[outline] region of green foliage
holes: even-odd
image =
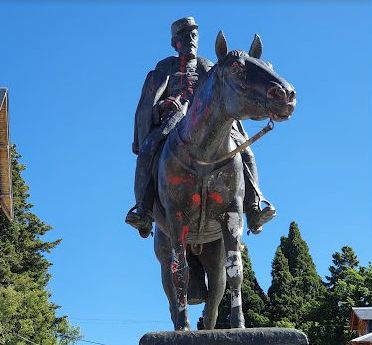
[[[41,239],[51,228],[31,212],[32,205],[28,201],[28,187],[20,174],[26,168],[18,162],[20,156],[13,146],[12,151],[12,174],[14,209],[14,219],[11,223],[1,212],[0,217],[0,345],[25,345],[31,342],[46,345],[53,345],[57,344],[66,345],[74,342],[79,336],[78,329],[71,327],[65,318],[58,318],[55,314],[56,306],[49,301],[50,293],[45,289],[50,277],[48,270],[50,264],[43,254],[53,249],[61,241],[46,242]]]
[[[314,339],[314,345],[333,345],[346,344],[353,338],[358,335],[349,329],[349,321],[352,307],[361,307],[372,306],[372,265],[370,264],[366,267],[360,267],[356,255],[351,247],[345,246],[340,251],[333,254],[333,265],[329,267],[330,276],[326,277],[327,281],[325,285],[327,286],[327,291],[313,308],[312,315],[312,323],[309,321],[309,331]]]
[[[346,278],[350,269],[354,270],[358,267],[359,263],[357,257],[352,248],[348,246],[344,246],[341,250],[341,253],[337,252],[333,254],[332,258],[333,265],[329,267],[329,272],[330,270],[331,275],[326,277],[327,281],[328,279],[327,286],[333,291],[338,280]]]
[[[332,264],[329,268],[330,275],[326,277],[326,282],[322,282],[317,272],[306,243],[302,238],[297,223],[291,222],[288,237],[282,237],[272,262],[272,283],[268,291],[268,299],[260,287],[253,272],[247,249],[243,249],[242,256],[244,267],[244,281],[242,287],[243,310],[246,321],[246,327],[255,327],[272,325],[277,327],[296,328],[304,331],[307,335],[311,345],[347,345],[349,341],[357,336],[356,332],[350,330],[349,322],[352,307],[361,307],[372,306],[372,263],[365,267],[360,266],[357,256],[351,247],[345,246],[340,251],[332,254]],[[230,298],[230,292],[228,286],[219,308],[219,315],[216,328],[229,328]],[[199,328],[202,324],[202,317],[198,325]]]
[[[333,265],[329,267],[330,276],[326,278],[326,282],[322,283],[311,258],[307,244],[301,237],[300,232],[296,223],[291,223],[288,237],[283,237],[275,255],[272,265],[272,284],[268,292],[271,318],[275,326],[282,327],[294,327],[302,330],[307,334],[312,345],[344,345],[357,335],[349,329],[349,321],[352,307],[372,305],[372,269],[371,264],[367,267],[359,267],[358,259],[352,248],[346,246],[332,256]]]
[[[271,319],[276,326],[281,326],[286,325],[299,328],[305,324],[312,305],[324,291],[324,287],[318,274],[306,243],[302,238],[297,223],[293,222],[290,225],[288,237],[282,237],[281,242],[277,249],[272,265],[272,283],[269,289],[268,294],[270,301],[270,311]]]
[[[289,270],[288,259],[284,255],[281,246],[278,246],[272,265],[272,283],[268,291],[268,295],[270,300],[270,310],[271,320],[277,324],[278,326],[283,324],[283,322],[288,322],[295,310],[295,303],[292,303],[294,297],[292,286],[293,288],[294,280]],[[282,237],[282,242],[285,240]]]

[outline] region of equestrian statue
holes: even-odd
[[[272,204],[264,198],[258,184],[257,170],[254,157],[249,144],[265,132],[271,129],[273,121],[287,120],[293,112],[296,102],[294,87],[273,71],[272,65],[260,59],[262,52],[262,41],[256,34],[248,52],[237,50],[228,51],[226,39],[221,31],[217,35],[215,48],[218,62],[214,65],[206,59],[197,56],[198,38],[198,27],[193,17],[185,17],[174,22],[171,27],[172,38],[171,42],[179,57],[169,57],[159,62],[154,70],[149,73],[144,84],[135,117],[133,152],[138,155],[135,179],[135,190],[136,204],[127,214],[125,221],[138,230],[141,237],[148,237],[152,231],[152,223],[155,222],[154,248],[161,267],[162,283],[169,302],[170,311],[175,330],[190,330],[187,312],[187,304],[206,302],[203,315],[205,329],[213,329],[218,315],[218,307],[223,295],[227,278],[231,292],[231,313],[230,322],[232,328],[244,328],[244,317],[242,311],[241,288],[243,277],[240,243],[243,230],[243,213],[247,215],[248,230],[256,234],[262,231],[263,225],[274,217],[276,212]],[[241,123],[243,119],[260,120],[269,119],[270,123],[262,132],[249,140]]]

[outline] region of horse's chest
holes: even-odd
[[[207,174],[198,174],[195,172],[191,172],[176,164],[172,163],[172,169],[167,169],[167,174],[165,178],[166,183],[163,187],[163,204],[172,218],[174,213],[175,221],[188,229],[188,242],[192,243],[209,242],[222,237],[221,233],[223,217],[226,212],[236,212],[241,213],[244,194],[244,181],[240,157],[237,157],[221,168]]]

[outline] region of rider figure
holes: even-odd
[[[152,229],[152,210],[154,198],[154,187],[152,179],[152,167],[154,158],[159,148],[167,135],[185,115],[188,107],[193,101],[194,91],[197,87],[207,76],[208,71],[214,65],[208,60],[197,56],[198,40],[198,26],[192,16],[176,20],[171,27],[172,38],[171,45],[178,52],[178,57],[169,57],[159,62],[154,70],[149,73],[144,84],[135,117],[133,152],[138,155],[137,160],[135,179],[135,190],[136,204],[128,213],[124,221],[139,230],[141,237],[148,237]],[[275,208],[263,198],[258,186],[258,175],[253,153],[249,147],[241,154],[244,165],[245,189],[244,211],[247,216],[249,229],[254,233],[259,233],[262,229],[262,225],[275,216]],[[231,135],[239,145],[248,138],[241,124],[238,120],[234,123]],[[265,202],[266,206],[261,210],[261,202]]]

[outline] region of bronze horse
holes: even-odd
[[[292,113],[296,103],[294,88],[286,81],[274,72],[271,65],[260,60],[262,46],[260,38],[256,35],[249,52],[235,50],[228,52],[224,35],[220,31],[216,40],[216,54],[219,62],[211,69],[205,82],[198,87],[192,104],[186,115],[169,135],[160,154],[157,175],[157,185],[158,195],[154,210],[154,216],[156,224],[155,237],[155,251],[161,266],[163,286],[169,301],[171,316],[176,330],[186,330],[190,328],[187,313],[188,298],[187,293],[190,275],[186,252],[192,247],[196,251],[200,249],[197,257],[207,276],[208,292],[204,313],[204,325],[206,329],[213,329],[218,315],[218,307],[224,293],[226,277],[231,290],[231,313],[230,322],[232,328],[244,328],[244,317],[242,312],[241,289],[243,274],[240,245],[243,227],[243,216],[244,182],[242,162],[239,154],[217,164],[199,164],[200,161],[209,162],[219,160],[237,147],[230,135],[234,121],[244,119],[261,120],[269,118],[275,121],[287,120]]]

